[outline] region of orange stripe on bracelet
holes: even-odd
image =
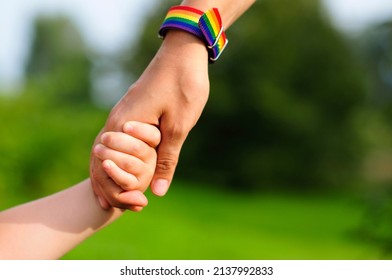
[[[160,37],[164,37],[167,31],[171,29],[178,29],[186,31],[202,39],[203,39],[203,35],[198,25],[198,22],[203,12],[199,10],[190,7],[184,6],[175,6],[170,8],[159,31]]]
[[[162,39],[169,29],[179,29],[190,33],[201,39],[207,45],[210,62],[213,62],[217,60],[227,45],[228,41],[225,34],[218,8],[213,8],[204,13],[201,11],[191,7],[185,6],[175,6],[170,8],[159,31],[159,35]]]
[[[201,16],[199,22],[199,26],[203,34],[206,41],[207,41],[207,45],[209,49],[209,56],[210,60],[215,61],[217,60],[227,45],[228,41],[226,37],[219,12],[217,8],[214,8],[209,10]]]

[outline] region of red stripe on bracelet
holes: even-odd
[[[209,48],[209,54],[210,60],[215,61],[217,60],[227,45],[228,41],[226,37],[219,12],[217,8],[213,8],[204,13],[199,20],[198,24],[202,32],[207,43],[207,47]]]
[[[170,29],[176,29],[183,30],[192,34],[204,41],[208,48],[210,62],[213,62],[217,60],[225,48],[228,42],[224,30],[221,17],[217,8],[210,9],[205,13],[192,7],[184,6],[175,6],[170,8],[159,31],[159,35],[162,39]]]
[[[203,39],[203,35],[198,25],[198,21],[203,14],[203,12],[194,8],[185,6],[175,6],[170,8],[159,31],[160,37],[164,37],[167,31],[171,29],[177,29],[184,30],[202,39]]]

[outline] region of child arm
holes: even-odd
[[[0,212],[0,259],[58,259],[81,242],[96,232],[109,224],[121,216],[123,210],[113,208],[105,211],[101,208],[91,186],[91,181],[87,179],[65,190],[43,198]],[[110,161],[112,167],[108,169],[113,180],[122,181],[126,173],[118,167],[128,160],[132,161],[132,169],[135,173],[137,181],[150,183],[156,159],[155,148],[145,143],[140,143],[138,151],[142,154],[137,155],[131,151],[126,151],[125,147],[133,146],[128,140],[138,137],[143,140],[142,135],[128,135],[126,137],[119,132],[111,136],[118,149]],[[134,205],[142,207],[147,206],[147,200],[141,190],[130,190],[119,193]],[[112,154],[110,149],[102,149],[110,158]],[[151,178],[141,179],[147,172]],[[160,132],[155,128],[154,133]],[[140,130],[142,134],[145,130]]]
[[[0,259],[57,259],[100,229],[109,224],[121,215],[122,211],[114,208],[107,211],[101,209],[92,190],[90,180],[88,179],[65,190],[50,196],[21,205],[7,210],[0,213]]]

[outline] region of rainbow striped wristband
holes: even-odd
[[[208,50],[210,62],[215,62],[219,57],[229,42],[225,34],[221,18],[217,8],[213,8],[204,13],[201,11],[191,7],[185,6],[173,6],[169,10],[159,31],[159,37],[164,38],[168,30],[173,29],[177,29],[185,31],[194,35],[202,40],[206,45]]]

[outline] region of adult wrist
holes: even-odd
[[[164,52],[172,56],[187,60],[188,59],[198,64],[199,63],[207,64],[208,60],[208,52],[206,48],[204,43],[199,39],[191,34],[181,30],[177,30],[173,29],[168,31],[162,43],[160,51]]]

